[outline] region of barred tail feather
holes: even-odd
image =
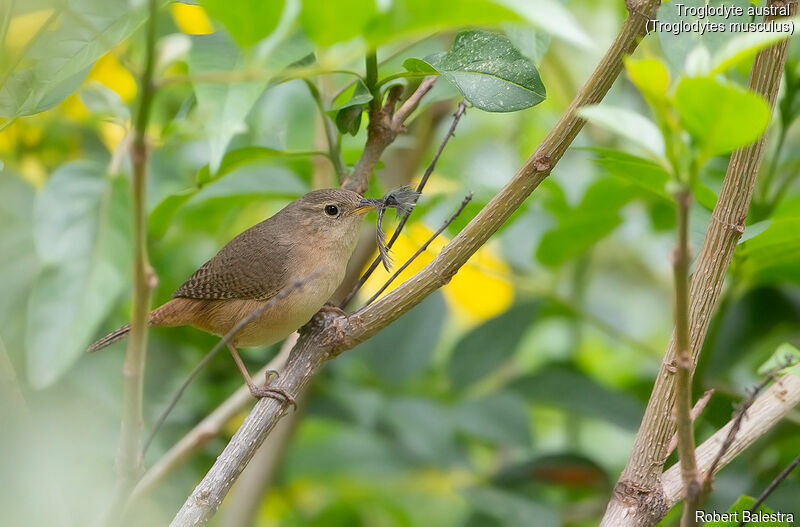
[[[130,331],[130,324],[126,324],[98,340],[88,347],[87,352],[94,352],[108,346],[113,343],[118,341],[125,337]]]

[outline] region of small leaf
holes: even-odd
[[[338,131],[342,134],[349,134],[353,136],[357,135],[362,121],[364,107],[360,106],[351,106],[341,110],[336,113],[335,122]]]
[[[776,350],[771,357],[758,368],[757,373],[762,376],[770,375],[775,369],[782,368],[779,374],[792,373],[796,375],[800,375],[800,368],[797,367],[800,365],[800,349],[789,343],[782,343]]]
[[[345,99],[345,102],[338,104],[334,104],[330,111],[340,110],[349,107],[358,106],[362,107],[371,101],[373,97],[365,83],[359,78],[355,83],[352,90],[348,90],[337,99]],[[348,93],[350,93],[350,97],[346,98]]]
[[[700,152],[701,160],[717,155],[724,154],[751,143],[760,137],[768,124],[771,112],[767,103],[761,96],[731,84],[724,84],[712,78],[685,78],[679,83],[675,95],[674,103],[684,127],[691,135]]]
[[[466,31],[458,34],[450,51],[427,57],[425,61],[460,90],[466,99],[479,109],[491,112],[507,112],[521,110],[535,105],[543,101],[546,96],[545,88],[533,63],[519,52],[506,37],[482,31]]]
[[[438,75],[438,71],[422,59],[414,58],[413,57],[405,60],[402,65],[406,70],[410,72],[421,73],[428,73],[434,75]]]
[[[665,98],[669,84],[669,74],[667,69],[663,62],[655,58],[635,59],[629,56],[624,61],[626,69],[631,80],[634,84],[648,100],[657,101]]]
[[[284,0],[200,0],[200,4],[205,8],[209,15],[222,23],[239,46],[247,48],[252,46],[266,37],[277,27],[285,2]]]
[[[636,144],[643,148],[657,159],[663,158],[665,151],[664,141],[661,133],[654,123],[642,115],[627,109],[608,105],[590,105],[579,108],[577,113],[583,119],[607,129]]]
[[[536,316],[538,309],[538,304],[523,303],[514,306],[503,314],[491,319],[469,332],[459,341],[451,358],[448,369],[451,380],[458,388],[463,388],[491,373],[502,363],[511,357],[524,333]]]

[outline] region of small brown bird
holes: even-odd
[[[314,314],[324,306],[344,278],[346,267],[355,247],[363,214],[379,206],[382,200],[366,199],[352,191],[341,189],[326,189],[311,192],[294,201],[274,215],[236,236],[198,270],[172,295],[173,299],[152,311],[149,318],[149,327],[191,325],[215,335],[225,335],[239,322],[279,293],[285,295],[237,332],[228,347],[252,394],[257,397],[284,395],[281,390],[255,386],[237,351],[237,347],[266,346],[281,340],[310,320]],[[91,353],[122,339],[130,330],[130,325],[126,325],[96,341],[88,349]],[[289,290],[292,284],[302,283],[302,287]]]

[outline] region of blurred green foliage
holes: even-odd
[[[793,39],[777,109],[769,125],[766,103],[744,88],[754,51],[775,41],[709,33],[705,36],[649,34],[602,105],[584,111],[590,123],[548,179],[452,282],[370,340],[329,363],[318,378],[256,513],[255,526],[441,526],[596,525],[626,458],[672,326],[670,262],[675,213],[669,181],[691,172],[693,242],[697,250],[722,182],[730,150],[755,139],[766,126],[769,146],[747,224],[695,378],[696,395],[713,386],[718,391],[696,426],[702,440],[730,418],[732,404],[759,379],[758,368],[783,344],[800,340],[800,130],[800,45]],[[153,302],[160,303],[226,241],[312,188],[337,185],[323,126],[331,126],[343,161],[352,166],[365,145],[368,103],[398,83],[408,95],[427,73],[443,76],[386,155],[371,184],[372,195],[420,177],[447,128],[460,96],[471,102],[396,250],[397,262],[413,252],[471,190],[476,198],[445,234],[451,238],[513,174],[556,121],[609,44],[626,13],[622,1],[361,0],[311,1],[203,0],[160,4],[148,200],[150,257],[160,279]],[[144,50],[142,1],[4,2],[0,8],[0,351],[8,354],[27,402],[27,420],[2,403],[0,522],[4,525],[86,525],[99,516],[112,492],[120,410],[122,345],[90,357],[81,352],[92,339],[128,321],[130,305],[129,163],[126,150]],[[145,401],[148,427],[215,338],[188,327],[151,331]],[[720,474],[709,507],[726,511],[741,493],[757,494],[797,452],[797,415],[790,417]],[[220,357],[190,387],[146,458],[148,466],[241,384],[228,357]],[[140,512],[141,525],[165,524],[239,424],[235,421],[163,482]],[[767,500],[770,509],[799,514],[800,480],[795,473]],[[377,47],[377,84],[369,86],[363,57]],[[252,370],[266,362],[274,350],[245,352]],[[445,244],[440,239],[402,277],[420,269]],[[386,275],[377,272],[363,293],[374,293]],[[673,1],[658,13],[663,21],[676,19]],[[215,525],[229,525],[225,503]]]

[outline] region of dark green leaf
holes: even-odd
[[[578,370],[561,366],[549,366],[539,372],[514,382],[509,388],[517,391],[527,400],[554,406],[568,412],[574,412],[587,417],[592,417],[604,420],[630,430],[637,430],[643,410],[641,403],[626,394],[601,385]]]
[[[800,235],[800,218],[779,218],[774,220],[765,231],[739,246],[736,255],[738,269],[742,277],[757,283],[777,283],[785,281],[800,283]]]
[[[351,106],[344,108],[336,113],[335,123],[340,134],[349,134],[353,136],[357,135],[361,124],[364,108],[364,106]]]
[[[673,201],[672,197],[666,190],[666,185],[670,178],[669,173],[661,166],[655,162],[617,150],[602,148],[587,148],[587,150],[597,153],[598,157],[593,160],[611,175],[621,178],[666,200]]]
[[[429,463],[445,463],[454,458],[456,451],[453,441],[454,437],[451,414],[444,408],[430,399],[416,398],[401,398],[389,402],[384,409],[383,416],[386,425],[390,428],[400,445],[409,453],[416,457]]]
[[[107,179],[101,165],[77,162],[63,166],[53,174],[37,197],[34,212],[34,232],[37,251],[45,267],[37,279],[29,303],[27,339],[28,374],[34,386],[43,387],[52,383],[82,355],[129,280],[131,242],[127,185],[123,178]]]
[[[538,304],[522,303],[514,306],[504,313],[482,324],[465,335],[456,345],[448,367],[450,379],[456,387],[463,388],[493,372],[501,364],[512,356],[522,336],[538,313]]]
[[[507,112],[519,110],[533,106],[543,101],[546,96],[545,88],[533,63],[519,52],[506,37],[482,31],[466,31],[458,34],[450,51],[427,57],[426,62],[434,68],[446,79],[457,87],[468,101],[482,110],[493,112]]]
[[[526,404],[517,394],[508,392],[499,392],[481,398],[464,400],[454,409],[453,416],[457,430],[472,437],[490,442],[499,446],[512,445],[522,447],[529,447],[531,442],[530,425]]]

